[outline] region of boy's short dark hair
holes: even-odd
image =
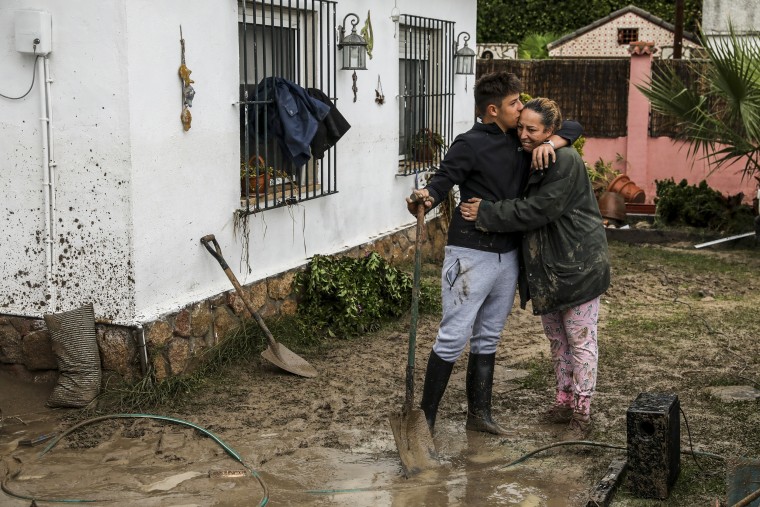
[[[523,88],[519,79],[515,74],[502,71],[486,74],[479,78],[475,84],[474,92],[475,104],[478,110],[478,114],[483,114],[489,104],[500,105],[506,96],[520,93]]]

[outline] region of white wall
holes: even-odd
[[[95,301],[98,318],[123,319],[132,313],[134,307],[131,254],[129,111],[127,88],[125,21],[123,2],[91,0],[61,2],[38,0],[4,0],[0,5],[0,93],[16,96],[29,87],[35,57],[15,52],[14,11],[21,9],[45,10],[53,16],[53,49],[49,59],[53,107],[54,155],[56,164],[56,203],[53,244],[53,297],[45,305],[45,286],[43,184],[39,75],[31,94],[22,100],[12,101],[0,97],[0,182],[3,243],[0,256],[3,276],[0,282],[0,312],[27,315],[72,308],[88,301]]]
[[[756,36],[760,31],[760,3],[756,0],[703,0],[702,17],[702,25],[704,32],[708,35],[724,33],[728,33],[728,24],[730,20],[734,28],[738,33],[745,32],[753,32]]]
[[[13,11],[20,8],[40,8],[52,12],[56,44],[49,60],[56,80],[53,91],[57,129],[54,149],[62,172],[58,196],[61,234],[80,253],[55,269],[66,275],[67,287],[60,290],[59,307],[69,309],[84,300],[95,300],[97,314],[126,322],[145,321],[231,288],[220,267],[198,242],[204,234],[215,234],[232,269],[244,284],[305,264],[311,255],[336,253],[411,224],[403,199],[412,189],[413,177],[398,177],[398,45],[390,15],[393,4],[382,0],[342,1],[335,5],[338,25],[349,11],[359,15],[362,27],[369,9],[374,33],[374,51],[365,71],[358,71],[358,102],[353,102],[351,71],[337,71],[337,105],[352,127],[337,144],[337,194],[250,216],[251,274],[241,269],[242,239],[233,234],[233,216],[239,205],[238,95],[237,5],[235,0],[134,0],[115,2],[72,0],[65,3],[37,0],[4,0],[0,9],[0,33],[12,33]],[[39,314],[49,309],[34,305],[42,289],[25,287],[24,281],[44,282],[44,266],[34,232],[40,229],[41,183],[25,176],[41,171],[36,94],[20,104],[0,100],[0,164],[11,179],[0,179],[4,197],[0,212],[12,218],[4,227],[14,247],[3,244],[3,273],[29,272],[21,277],[0,279],[0,294],[18,294],[11,303],[0,302],[0,313]],[[397,1],[401,13],[456,21],[455,33],[465,30],[475,38],[476,0]],[[13,51],[13,41],[1,36],[0,56],[10,64],[0,66],[0,93],[17,91],[30,81],[31,59]],[[195,82],[192,129],[184,133],[181,122],[179,25],[186,41],[186,61]],[[455,76],[455,134],[467,130],[472,124],[474,76]],[[379,74],[386,100],[382,107],[373,101]],[[74,281],[80,283],[76,291],[67,286]]]

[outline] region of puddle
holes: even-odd
[[[369,507],[378,505],[401,506],[515,505],[527,507],[557,507],[567,505],[570,498],[583,493],[578,474],[565,466],[571,460],[556,456],[532,461],[504,470],[503,465],[525,452],[495,438],[446,428],[436,441],[442,452],[441,466],[408,479],[402,477],[398,456],[393,451],[357,452],[319,447],[299,449],[271,459],[255,468],[268,487],[270,505],[296,505]],[[126,438],[111,429],[96,431],[102,442],[90,448],[70,448],[63,442],[40,459],[39,448],[16,448],[12,453],[16,468],[21,472],[7,484],[16,494],[52,499],[73,499],[108,500],[143,506],[175,506],[208,505],[241,506],[257,505],[262,497],[262,489],[255,477],[230,477],[213,471],[243,468],[211,440],[190,429],[165,428],[142,420],[129,426],[140,438]],[[160,452],[166,433],[181,434],[185,442],[182,447]],[[389,433],[387,443],[381,437],[365,446],[372,449],[391,448],[393,438]],[[237,451],[243,456],[255,455],[243,446]],[[4,505],[28,506],[28,501],[18,501]],[[8,444],[7,435],[0,435],[0,440]]]

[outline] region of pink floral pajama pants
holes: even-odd
[[[556,379],[556,404],[572,407],[575,412],[586,416],[590,415],[590,402],[595,389],[597,374],[598,356],[597,327],[600,297],[572,308],[557,312],[542,315],[541,319],[545,334],[550,342],[551,352]]]

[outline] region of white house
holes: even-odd
[[[36,318],[93,301],[98,318],[133,327],[230,289],[229,281],[198,240],[213,233],[241,283],[246,284],[305,264],[312,255],[340,252],[409,226],[413,222],[403,203],[415,183],[414,174],[435,165],[435,159],[416,162],[409,148],[416,132],[426,128],[441,133],[447,143],[473,122],[472,76],[454,73],[457,36],[466,31],[475,46],[476,0],[345,0],[265,0],[245,3],[234,0],[68,0],[3,0],[0,4],[0,192],[1,234],[0,315]],[[319,88],[351,127],[320,159],[307,153],[305,164],[287,158],[266,115],[256,114],[272,101],[272,96],[248,94],[249,142],[246,148],[240,90],[274,77],[285,78],[302,88]],[[365,70],[342,70],[341,26],[348,37],[353,28],[370,43]],[[247,150],[247,158],[278,170],[262,189],[249,188],[250,200],[241,199],[240,170]],[[185,100],[179,69],[182,62],[192,73],[184,83],[192,86],[190,129],[184,129]]]
[[[628,49],[630,43],[638,41],[653,42],[661,51],[658,57],[665,58],[672,57],[672,52],[675,26],[633,5],[629,5],[548,44],[549,56],[553,58],[626,58],[630,56]],[[690,33],[684,31],[683,40],[683,57],[688,59],[693,51],[701,47],[697,37]]]

